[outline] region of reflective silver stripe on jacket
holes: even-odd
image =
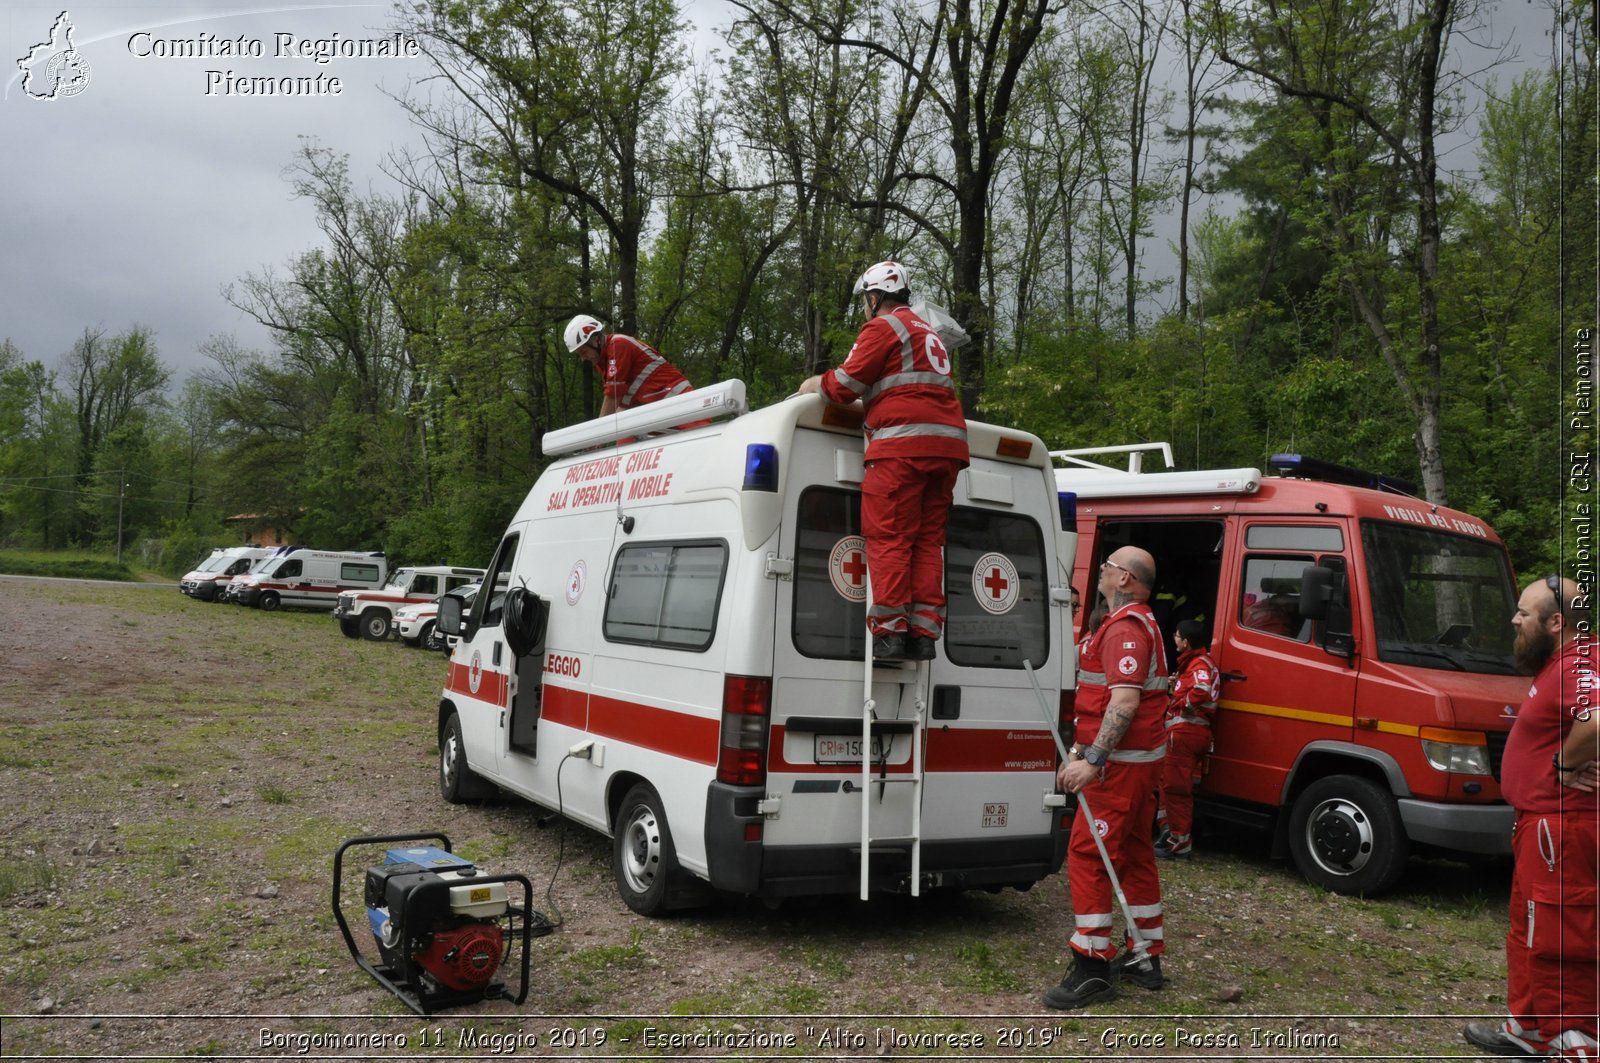
[[[658,354],[652,356],[645,366],[637,373],[628,390],[625,394],[619,405],[623,407],[631,406],[635,397],[649,376],[658,368],[665,363],[665,359]]]
[[[1107,754],[1107,760],[1123,763],[1148,763],[1158,761],[1164,758],[1167,748],[1165,742],[1161,745],[1151,750],[1115,750]]]
[[[911,373],[914,367],[914,351],[911,335],[908,328],[892,312],[883,317],[900,340],[901,350],[901,373]]]
[[[1079,672],[1077,678],[1078,686],[1108,686],[1106,673],[1095,672]],[[1168,690],[1169,680],[1166,676],[1147,676],[1139,688],[1146,691],[1164,691]],[[1151,670],[1153,670],[1156,662],[1152,661]],[[1131,686],[1134,684],[1118,684],[1124,686]]]
[[[852,393],[859,397],[866,391],[866,385],[845,373],[842,367],[834,369],[834,377],[837,382]]]
[[[965,428],[951,425],[937,424],[905,424],[888,426],[870,431],[872,441],[887,439],[934,436],[964,440],[968,437]]]
[[[1202,717],[1182,715],[1168,718],[1165,725],[1169,729],[1180,724],[1187,724],[1206,727],[1211,727],[1210,721]]]
[[[954,393],[956,387],[950,377],[936,372],[911,371],[893,374],[883,377],[866,392],[865,398],[870,401],[883,392],[895,387],[911,385],[921,385],[941,387]]]

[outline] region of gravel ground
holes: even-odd
[[[459,809],[439,800],[431,725],[444,665],[438,654],[344,638],[326,615],[260,612],[139,590],[43,581],[0,582],[0,633],[8,658],[0,677],[0,1056],[332,1058],[527,1056],[891,1057],[1419,1059],[1474,1055],[1458,1034],[1465,1020],[1502,1012],[1508,867],[1415,861],[1399,893],[1379,900],[1343,898],[1311,888],[1249,838],[1205,839],[1194,862],[1164,869],[1169,986],[1158,994],[1127,986],[1119,999],[1076,1016],[1044,1012],[1038,997],[1064,970],[1072,907],[1060,877],[1024,893],[816,900],[774,908],[733,896],[671,919],[641,919],[620,903],[610,877],[610,840],[512,800]],[[535,884],[534,906],[564,921],[557,933],[536,941],[526,1002],[492,1002],[426,1019],[412,1016],[351,962],[330,911],[332,852],[354,835],[440,830],[489,870],[525,873]],[[351,854],[344,893],[358,900],[362,856]],[[346,917],[368,939],[357,903]]]

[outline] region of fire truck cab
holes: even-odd
[[[1060,869],[1065,845],[1052,727],[1074,672],[1066,579],[1072,551],[1043,443],[1027,433],[970,423],[971,466],[959,478],[945,555],[949,621],[934,662],[870,666],[864,661],[867,576],[860,526],[861,415],[803,395],[746,413],[742,381],[730,381],[544,436],[544,453],[555,456],[515,515],[490,564],[490,580],[509,579],[509,593],[479,594],[468,611],[452,595],[440,599],[439,629],[456,639],[437,715],[441,791],[452,802],[504,789],[612,836],[615,883],[627,905],[646,915],[703,902],[710,888],[776,899],[790,895],[1030,885]]]
[[[1513,813],[1501,797],[1497,774],[1512,715],[1529,687],[1513,663],[1511,624],[1517,596],[1507,552],[1491,527],[1468,513],[1420,501],[1409,484],[1297,455],[1274,455],[1270,477],[1253,468],[1147,473],[1140,467],[1147,451],[1158,450],[1173,464],[1166,443],[1106,449],[1057,451],[1057,487],[1075,496],[1079,539],[1073,582],[1092,594],[1096,565],[1121,545],[1134,544],[1153,553],[1159,570],[1152,605],[1168,639],[1179,619],[1201,619],[1211,634],[1210,650],[1224,676],[1208,764],[1195,796],[1196,819],[1271,829],[1276,855],[1290,854],[1304,877],[1338,893],[1371,895],[1391,887],[1401,876],[1413,847],[1469,854],[1508,854]],[[1099,464],[1111,454],[1128,454],[1126,469]]]

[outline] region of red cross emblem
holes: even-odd
[[[994,566],[983,582],[984,586],[988,589],[993,598],[998,601],[1004,594],[1010,583],[1003,575],[999,566]]]
[[[864,556],[858,551],[851,551],[841,567],[853,586],[861,586],[867,570],[864,561]]]

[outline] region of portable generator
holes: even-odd
[[[334,858],[332,904],[336,921],[354,961],[419,1015],[499,998],[522,1004],[528,993],[530,939],[550,933],[555,927],[531,906],[532,889],[528,879],[520,874],[489,874],[453,852],[445,834],[363,836],[343,842]],[[376,965],[360,952],[340,906],[344,854],[354,846],[398,846],[386,849],[383,862],[364,872],[364,899],[368,922],[380,959]],[[500,975],[516,942],[521,946],[519,986],[513,995]],[[520,886],[521,905],[514,904],[511,885]]]

